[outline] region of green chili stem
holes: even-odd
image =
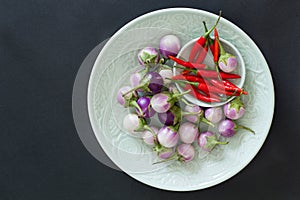
[[[208,32],[208,27],[207,29],[206,22],[204,21],[201,22],[203,23],[205,30],[205,32]]]
[[[215,67],[218,77],[219,81],[222,81],[222,79],[220,75],[219,70],[218,63],[216,61],[215,66]]]
[[[213,45],[213,41],[211,37],[209,35],[208,37],[208,41],[209,45]],[[208,30],[207,25],[206,27],[206,23],[207,22],[203,21],[204,29],[205,27],[205,32],[209,31]]]
[[[213,27],[209,30],[207,30],[209,31],[205,33],[203,37],[206,38],[208,37],[210,33],[214,30],[218,23],[221,17],[221,15],[222,11],[220,10],[218,18]]]
[[[172,66],[176,68],[185,70],[190,71],[195,73],[198,71],[195,69],[193,69],[179,66],[175,65],[177,66]]]
[[[218,37],[214,38],[216,39],[219,45],[220,52],[220,56],[227,54],[226,53],[222,45],[221,44],[221,43]]]

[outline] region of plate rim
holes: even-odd
[[[212,181],[200,187],[197,185],[190,187],[186,187],[182,189],[178,188],[168,187],[160,187],[154,184],[149,183],[139,179],[132,174],[124,171],[122,167],[117,164],[114,159],[110,157],[105,148],[103,148],[103,144],[100,139],[96,132],[97,129],[93,118],[94,112],[92,108],[91,102],[92,97],[91,86],[93,78],[96,72],[96,65],[99,65],[102,55],[105,49],[108,48],[115,38],[130,26],[138,21],[151,16],[162,13],[178,11],[179,12],[191,12],[197,14],[203,14],[214,17],[217,17],[218,15],[205,10],[186,7],[172,7],[168,8],[160,9],[146,13],[135,18],[127,23],[122,27],[116,31],[105,45],[101,51],[98,55],[95,61],[90,74],[88,85],[87,98],[87,102],[88,114],[91,126],[95,136],[97,140],[105,152],[112,161],[115,164],[124,172],[129,176],[142,183],[150,186],[156,188],[171,191],[178,191],[182,192],[187,191],[193,191],[200,190],[214,186],[215,186],[231,178],[243,170],[256,156],[261,149],[267,138],[273,121],[274,116],[275,102],[275,95],[274,84],[271,71],[267,62],[263,54],[260,50],[256,44],[248,34],[236,25],[222,16],[221,20],[225,23],[229,24],[234,27],[243,34],[252,45],[256,48],[255,51],[259,53],[267,66],[266,70],[271,81],[272,88],[269,90],[272,92],[272,96],[269,99],[269,103],[272,107],[272,111],[271,115],[270,122],[266,127],[267,132],[263,137],[261,145],[255,150],[253,155],[249,158],[248,162],[243,163],[239,169],[235,172],[229,173],[220,178],[216,181]],[[104,72],[104,69],[100,74],[101,76]]]

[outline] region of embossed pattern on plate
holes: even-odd
[[[244,86],[249,93],[244,99],[247,109],[245,116],[238,122],[255,130],[256,134],[254,135],[242,130],[231,139],[229,145],[217,147],[211,154],[203,157],[203,152],[199,152],[198,158],[187,164],[175,162],[168,165],[154,165],[150,164],[155,160],[150,148],[143,144],[139,138],[129,136],[122,129],[119,122],[126,113],[116,102],[116,90],[127,82],[122,77],[132,71],[134,67],[138,65],[136,57],[138,50],[146,46],[158,46],[159,40],[163,35],[170,33],[177,34],[180,38],[183,44],[199,35],[203,30],[199,22],[205,20],[210,27],[218,16],[204,11],[185,8],[173,8],[152,12],[134,20],[118,31],[105,46],[99,55],[93,68],[88,88],[88,106],[91,123],[97,139],[104,150],[116,165],[132,177],[146,184],[162,189],[180,191],[198,190],[215,185],[233,176],[246,166],[258,152],[266,138],[272,121],[274,106],[274,92],[272,78],[267,64],[262,54],[256,45],[245,33],[232,23],[222,18],[218,26],[219,34],[234,45],[240,52],[245,62],[247,74]]]

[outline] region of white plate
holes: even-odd
[[[196,158],[190,163],[183,163],[175,162],[168,165],[152,165],[155,157],[151,154],[151,149],[142,143],[139,138],[132,137],[122,130],[121,119],[129,111],[116,104],[116,91],[123,85],[128,84],[128,77],[138,63],[136,57],[138,51],[145,46],[158,46],[159,40],[163,35],[172,33],[179,36],[183,44],[200,35],[203,31],[201,23],[204,19],[210,27],[215,21],[218,16],[205,11],[186,8],[172,8],[157,11],[144,15],[132,21],[119,30],[107,43],[99,55],[93,68],[88,87],[88,109],[92,127],[98,141],[106,153],[117,166],[132,177],[146,184],[162,189],[180,191],[198,190],[215,185],[224,181],[235,175],[247,165],[257,153],[263,144],[267,136],[272,120],[274,108],[274,91],[272,79],[268,66],[261,52],[252,40],[240,29],[222,17],[218,26],[220,36],[229,41],[239,50],[244,60],[247,74],[244,86],[249,93],[244,100],[247,110],[245,116],[238,122],[255,130],[257,134],[253,135],[245,131],[241,130],[231,139],[228,145],[219,146],[207,155],[200,151]]]

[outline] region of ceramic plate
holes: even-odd
[[[172,8],[152,12],[137,18],[126,25],[111,37],[99,55],[93,67],[88,87],[88,110],[91,124],[97,139],[106,153],[117,166],[130,176],[148,185],[162,189],[177,191],[187,191],[203,189],[220,183],[235,175],[247,165],[256,155],[266,139],[272,120],[274,108],[274,92],[272,78],[266,61],[255,43],[237,26],[222,17],[218,25],[219,35],[230,42],[238,49],[242,56],[246,67],[246,75],[244,87],[249,93],[244,99],[247,111],[243,118],[237,122],[255,130],[255,135],[241,130],[233,137],[228,145],[220,145],[208,154],[198,150],[195,159],[188,163],[173,162],[155,165],[151,164],[157,160],[150,147],[146,146],[138,137],[134,137],[122,130],[122,119],[129,112],[116,103],[116,92],[121,86],[129,85],[129,77],[138,65],[137,56],[138,51],[146,46],[158,47],[160,38],[167,34],[174,34],[179,37],[183,45],[197,37],[204,32],[201,23],[204,19],[211,27],[218,16],[205,11],[186,8]]]

